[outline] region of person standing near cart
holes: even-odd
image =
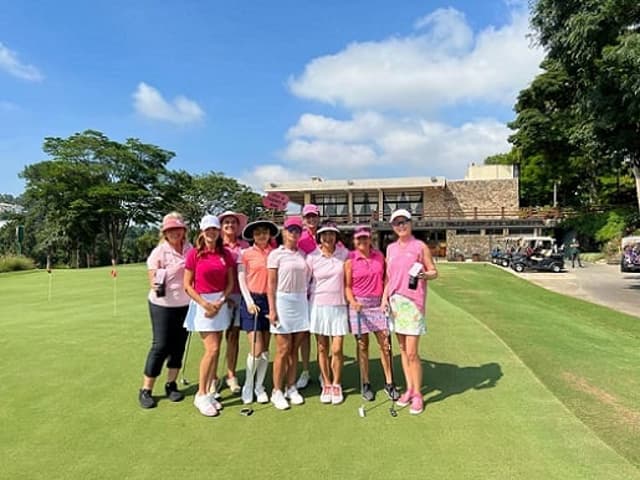
[[[143,385],[139,392],[139,403],[142,408],[153,408],[158,404],[152,395],[153,387],[165,361],[167,362],[167,380],[165,384],[165,394],[170,401],[177,402],[183,399],[184,395],[178,390],[176,380],[180,369],[188,333],[183,326],[189,302],[189,298],[183,288],[184,267],[186,253],[193,247],[186,239],[187,229],[181,214],[173,212],[164,216],[161,228],[161,240],[148,257],[147,264],[150,289],[148,296],[148,301],[153,337],[152,344],[145,363]]]
[[[406,383],[406,390],[395,403],[402,407],[410,406],[410,414],[420,414],[425,407],[421,390],[422,380],[422,367],[419,354],[419,344],[420,336],[426,333],[426,308],[427,281],[437,278],[438,274],[429,249],[425,243],[415,238],[412,233],[411,213],[405,209],[400,209],[393,212],[389,220],[398,239],[387,247],[387,278],[381,306],[389,309],[392,321],[392,326],[397,336],[400,345],[402,365]]]

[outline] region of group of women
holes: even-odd
[[[203,216],[194,248],[186,240],[186,226],[181,216],[174,212],[164,217],[161,229],[161,241],[148,258],[150,289],[148,298],[153,334],[153,342],[147,358],[139,401],[143,409],[157,406],[151,391],[165,361],[168,369],[165,393],[170,401],[181,401],[185,396],[177,388],[176,378],[181,367],[188,332],[197,332],[202,339],[204,352],[200,361],[198,390],[193,404],[204,416],[217,416],[222,409],[217,374],[220,346],[225,336],[228,344],[226,383],[233,393],[240,393],[243,403],[271,403],[280,411],[305,402],[300,390],[309,384],[309,358],[311,334],[315,335],[321,388],[320,403],[337,405],[344,401],[342,382],[344,337],[351,333],[357,336],[362,398],[373,401],[376,395],[370,384],[368,367],[369,333],[374,334],[380,349],[385,393],[400,406],[408,406],[411,414],[423,412],[422,372],[419,354],[419,339],[426,331],[426,282],[438,275],[428,247],[412,235],[411,213],[403,209],[393,212],[389,220],[398,239],[387,247],[386,257],[372,245],[372,232],[368,226],[357,227],[353,234],[354,249],[350,252],[340,240],[340,232],[335,223],[326,220],[321,223],[316,205],[305,205],[301,216],[287,217],[282,229],[267,219],[249,223],[243,214],[232,212]],[[398,339],[406,388],[401,396],[394,383],[390,354],[390,331],[394,331]],[[235,374],[240,330],[247,332],[248,348],[244,384],[241,388]],[[265,381],[269,364],[269,345],[272,334],[275,338],[271,396],[266,392]],[[296,380],[299,352],[302,359],[302,375]],[[281,246],[274,241],[281,232]]]

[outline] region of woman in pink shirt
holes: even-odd
[[[304,254],[297,246],[302,230],[302,221],[300,217],[289,217],[284,224],[282,245],[270,253],[267,260],[268,274],[268,297],[270,332],[276,335],[276,344],[277,348],[273,364],[273,389],[271,400],[276,408],[282,410],[289,408],[289,401],[296,406],[305,402],[297,390],[295,383],[297,352],[303,336],[309,329],[307,290],[309,279],[309,273]],[[287,388],[283,393],[285,379]]]
[[[385,379],[384,389],[389,398],[395,401],[400,397],[392,378],[388,352],[390,347],[388,340],[386,318],[381,306],[386,266],[384,256],[379,250],[372,248],[371,241],[371,229],[367,226],[358,226],[354,232],[355,250],[349,253],[349,257],[345,264],[345,293],[350,306],[349,316],[350,320],[351,332],[360,336],[359,347],[359,363],[363,382],[361,395],[365,400],[372,401],[376,398],[369,382],[369,331],[375,334],[380,349],[382,365]]]
[[[320,243],[319,247],[307,256],[307,263],[311,275],[310,296],[310,332],[316,334],[318,353],[318,361],[322,378],[322,391],[320,397],[321,403],[331,403],[335,405],[342,403],[344,399],[341,381],[342,371],[344,362],[343,347],[344,336],[349,333],[348,311],[346,304],[344,286],[344,263],[349,252],[345,249],[337,249],[336,244],[339,231],[335,223],[327,221],[320,226],[318,233]],[[329,349],[331,349],[331,362],[329,362]]]
[[[196,242],[196,248],[189,250],[185,263],[184,288],[191,299],[185,323],[186,330],[199,332],[203,341],[204,351],[200,364],[198,391],[194,399],[194,404],[204,416],[216,416],[223,406],[208,392],[217,367],[222,332],[229,327],[231,316],[231,310],[226,300],[234,287],[234,262],[228,251],[224,249],[220,232],[220,224],[218,218],[212,215],[205,215],[200,223],[201,232]]]
[[[298,243],[298,248],[303,251],[307,255],[312,252],[317,248],[317,243],[316,239],[318,227],[320,220],[320,211],[317,205],[311,204],[305,204],[302,210],[302,214],[304,227]],[[302,366],[302,372],[296,383],[297,389],[303,389],[308,386],[310,379],[309,367],[310,359],[310,335],[307,331],[303,337],[300,346],[300,355]]]
[[[255,392],[257,403],[267,403],[269,398],[264,387],[264,383],[269,361],[268,351],[270,338],[268,317],[269,309],[267,296],[268,286],[268,278],[267,259],[272,250],[271,240],[278,235],[279,229],[274,223],[266,220],[259,220],[248,224],[243,231],[243,238],[253,240],[253,245],[241,251],[238,261],[238,276],[242,297],[240,306],[241,326],[242,330],[246,331],[250,349],[247,358],[245,381],[242,391],[242,400],[244,404],[252,403]]]
[[[247,218],[244,214],[231,211],[226,211],[218,216],[221,226],[221,230],[224,248],[225,247],[231,255],[234,261],[234,287],[229,297],[229,303],[232,310],[232,317],[230,326],[226,331],[225,338],[227,343],[226,356],[227,368],[226,383],[232,393],[236,394],[240,392],[241,388],[236,376],[236,370],[239,348],[240,316],[240,305],[241,295],[237,275],[237,262],[240,250],[249,246],[248,242],[240,238],[240,235],[247,223]],[[214,380],[215,394],[218,390],[218,383],[217,378]]]
[[[181,401],[185,397],[177,388],[176,379],[182,364],[183,355],[188,333],[182,326],[187,312],[189,298],[184,291],[183,283],[185,255],[192,247],[186,239],[186,227],[182,215],[173,211],[163,218],[160,243],[151,253],[147,259],[148,275],[151,288],[148,295],[148,300],[153,336],[152,344],[145,363],[143,385],[139,392],[139,402],[142,408],[154,408],[157,404],[151,393],[166,359],[168,372],[165,392],[170,401]]]
[[[418,414],[423,411],[424,405],[421,391],[422,377],[422,369],[419,353],[419,337],[426,333],[426,282],[437,277],[437,271],[429,249],[425,243],[415,238],[412,234],[410,211],[399,209],[392,213],[390,220],[394,232],[398,239],[387,247],[387,280],[383,297],[383,307],[389,307],[395,331],[400,345],[402,363],[407,389],[398,399],[397,404],[403,407],[410,405],[410,414]]]

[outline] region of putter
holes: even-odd
[[[392,338],[390,326],[390,312],[388,309],[385,313],[387,324],[388,355],[389,363],[390,367],[391,379],[392,384],[395,385],[393,360],[392,345]],[[394,407],[394,400],[390,397],[391,404],[389,408],[389,414],[395,418],[398,414]]]
[[[254,368],[252,374],[252,380],[253,390],[255,390],[255,379],[257,370],[255,350],[258,332],[257,330],[258,316],[258,311],[254,312],[253,333],[253,339],[252,343],[251,354],[253,358],[254,364]],[[241,415],[246,416],[251,416],[255,411],[250,407],[246,407],[241,410]]]
[[[364,386],[362,371],[362,367],[360,355],[361,327],[361,319],[362,315],[359,310],[357,313],[357,331],[356,340],[357,338],[356,347],[356,357],[358,361],[360,386],[360,392],[362,396]],[[363,418],[366,417],[366,411],[363,403],[358,409],[359,416]]]
[[[181,384],[184,385],[189,385],[189,382],[185,376],[186,364],[187,364],[189,349],[191,336],[191,332],[189,332],[188,335],[187,344],[181,373]]]

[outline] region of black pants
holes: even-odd
[[[187,330],[182,326],[189,306],[179,307],[165,307],[156,305],[149,302],[149,307],[153,336],[151,348],[148,354],[145,366],[144,373],[147,377],[155,378],[160,375],[163,364],[167,359],[167,368],[181,368],[183,355],[188,334]]]

